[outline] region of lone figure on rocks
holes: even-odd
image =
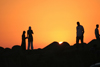
[[[100,39],[99,30],[98,31],[99,25],[97,23],[96,27],[95,32],[96,39]]]

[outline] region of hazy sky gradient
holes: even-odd
[[[90,41],[95,38],[94,32],[96,24],[99,24],[100,26],[100,0],[0,0],[0,46],[4,47],[4,48],[8,47],[10,48],[15,45],[21,45],[21,37],[22,33],[24,30],[27,31],[29,26],[31,26],[33,30],[34,34],[33,36],[34,40],[33,45],[35,49],[40,48],[42,48],[46,46],[54,41],[59,41],[57,42],[64,41],[65,41],[72,45],[76,42],[76,22],[79,21],[82,26],[83,24],[83,26],[85,30],[84,38],[84,42],[88,43]],[[26,40],[26,46],[27,44],[27,38]],[[27,36],[27,33],[26,34]]]

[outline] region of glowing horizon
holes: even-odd
[[[84,42],[87,43],[91,41],[91,40],[96,38],[95,37],[94,31],[96,27],[96,24],[99,24],[100,26],[100,18],[99,20],[100,14],[100,0],[70,0],[72,1],[66,0],[30,0],[25,0],[27,1],[21,0],[16,0],[18,1],[10,0],[1,0],[0,3],[0,36],[0,46],[5,48],[8,47],[10,48],[15,45],[21,45],[21,39],[22,33],[25,29],[26,33],[26,37],[27,37],[27,31],[29,26],[31,26],[34,33],[33,38],[33,45],[35,49],[42,48],[43,48],[48,45],[54,41],[60,42],[61,41],[65,41],[72,45],[76,43],[76,26],[77,26],[76,22],[79,21],[81,25],[83,25],[85,31],[84,36]],[[26,46],[27,48],[28,43],[26,38]],[[100,34],[100,31],[99,32]]]
[[[61,42],[63,41],[59,42],[60,46],[63,42]]]

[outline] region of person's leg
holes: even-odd
[[[99,41],[100,39],[100,34],[99,36]]]
[[[30,41],[28,41],[28,51],[30,47]]]
[[[26,44],[25,42],[24,49],[25,51],[26,49]]]
[[[23,46],[23,50],[25,50],[25,43]]]
[[[79,37],[76,37],[76,44],[79,44]]]
[[[76,47],[78,50],[79,44],[79,37],[76,37]]]
[[[31,50],[33,50],[33,42],[31,42]]]
[[[81,40],[81,44],[84,49],[83,39],[84,37],[82,35]]]
[[[96,40],[99,40],[100,38],[98,37],[96,37]]]
[[[83,44],[83,35],[81,38],[81,44]]]
[[[23,45],[21,45],[22,49],[23,50],[24,50]]]

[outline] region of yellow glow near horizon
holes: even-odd
[[[51,43],[55,41],[59,42],[62,41],[67,42],[71,45],[74,45],[76,42],[76,26],[77,26],[76,22],[79,21],[80,23],[84,28],[85,33],[84,34],[84,42],[87,43],[94,39],[95,39],[95,33],[94,33],[96,26],[96,24],[99,24],[100,26],[100,0],[0,0],[0,35],[0,46],[5,48],[9,47],[10,48],[15,45],[21,45],[22,39],[22,33],[25,29],[26,33],[26,38],[27,36],[27,30],[30,25],[34,33],[33,36],[33,43],[34,49],[43,48]],[[26,39],[26,49],[28,45],[28,39]],[[100,30],[100,28],[98,29]],[[100,33],[100,31],[98,32]]]
[[[61,42],[63,41],[59,42],[60,46],[63,42]]]

